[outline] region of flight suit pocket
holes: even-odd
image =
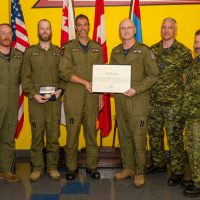
[[[137,134],[142,134],[142,131],[147,129],[147,117],[145,116],[136,116],[135,120],[135,124],[134,122],[136,129],[136,131],[139,133]]]
[[[21,67],[20,66],[20,62],[18,66],[17,64],[13,69],[14,77],[16,77],[17,81],[19,79]]]
[[[20,73],[21,69],[22,57],[18,55],[14,55],[12,58],[11,62],[11,66],[10,71],[12,75],[13,73],[13,79],[10,80],[14,80],[12,81],[16,83],[14,84],[18,84]]]
[[[135,126],[134,126],[135,128],[134,133],[135,137],[135,141],[136,149],[144,149],[146,148],[147,136],[147,117],[145,116],[136,116]]]

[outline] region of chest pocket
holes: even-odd
[[[59,52],[52,52],[52,54],[49,54],[50,58],[49,57],[49,62],[50,66],[52,66],[54,68],[58,69],[59,68],[60,54]]]
[[[33,69],[34,67],[35,66],[41,66],[42,65],[40,57],[41,56],[39,52],[33,52],[31,55],[31,62]]]
[[[117,55],[116,53],[115,59],[117,62],[117,64],[127,64],[131,65],[131,80],[134,81],[141,81],[143,79],[144,73],[143,53],[143,52],[139,50],[132,50],[126,55],[122,54]]]
[[[19,84],[19,80],[21,68],[22,60],[22,56],[18,55],[13,55],[10,60],[10,79],[11,83],[15,85],[17,84],[17,85]]]
[[[101,64],[97,62],[100,60],[98,59],[100,51],[99,53],[99,49],[91,48],[93,49],[89,49],[88,54],[89,62],[90,60],[91,65],[96,64]]]

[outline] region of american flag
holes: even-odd
[[[12,47],[17,49],[21,51],[22,52],[24,52],[26,48],[30,46],[28,41],[28,37],[27,32],[25,27],[24,18],[22,13],[21,6],[19,0],[12,0],[11,5],[11,23],[13,34],[13,40]],[[20,94],[19,105],[18,120],[18,124],[15,136],[17,139],[23,126],[24,118],[24,96],[20,85]]]

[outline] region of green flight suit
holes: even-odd
[[[126,55],[124,54],[122,43],[113,49],[111,55],[110,64],[121,64],[119,65],[127,64],[131,65],[131,88],[136,89],[136,94],[132,97],[128,97],[122,94],[115,94],[115,98],[116,114],[121,154],[123,166],[124,169],[132,169],[137,174],[135,175],[144,174],[147,132],[147,117],[149,102],[149,90],[152,86],[156,82],[159,71],[155,61],[154,56],[150,50],[146,45],[142,44],[137,42],[131,47]]]
[[[172,46],[166,49],[163,48],[162,41],[152,46],[151,48],[155,56],[156,60],[161,72],[157,83],[151,88],[150,93],[150,109],[148,119],[148,130],[150,142],[150,146],[152,159],[155,166],[162,167],[166,165],[166,158],[164,148],[164,134],[163,127],[167,128],[166,129],[168,142],[170,153],[171,169],[172,173],[179,174],[184,174],[184,157],[183,134],[183,130],[184,124],[181,113],[183,94],[184,89],[183,74],[187,69],[189,64],[192,60],[192,56],[190,50],[182,44],[175,40]]]
[[[190,66],[190,70],[188,74],[187,82],[185,91],[184,95],[183,110],[183,115],[186,121],[185,128],[185,149],[186,149],[189,160],[189,162],[192,178],[196,187],[200,188],[200,58],[196,57]]]
[[[92,81],[92,72],[93,64],[103,64],[101,46],[97,43],[91,40],[89,41],[87,50],[84,50],[79,42],[75,39],[65,44],[64,49],[64,53],[61,58],[60,67],[60,76],[62,80],[66,81],[65,87],[64,102],[64,107],[66,118],[67,139],[66,146],[66,164],[69,170],[73,170],[77,169],[77,153],[79,137],[80,129],[81,124],[83,124],[83,130],[86,143],[87,163],[87,167],[90,169],[95,169],[97,165],[98,157],[98,152],[99,150],[96,139],[97,134],[96,127],[96,121],[98,114],[98,110],[99,94],[92,94],[87,91],[83,85],[75,83],[69,81],[72,75],[74,74],[90,82]]]
[[[57,167],[59,156],[59,144],[58,140],[60,133],[60,124],[59,126],[61,111],[61,96],[55,101],[49,101],[43,104],[38,103],[34,98],[34,94],[39,94],[39,90],[41,86],[55,86],[56,88],[60,88],[59,69],[59,64],[61,51],[58,47],[51,44],[50,48],[46,51],[41,48],[39,44],[38,45],[34,45],[26,49],[24,56],[22,68],[22,82],[23,90],[27,95],[29,99],[29,114],[31,126],[32,133],[31,156],[31,161],[33,166],[33,170],[43,171],[44,167],[43,149],[44,147],[44,136],[46,133],[46,155],[47,169],[49,170],[56,169]]]
[[[17,126],[18,118],[19,93],[20,77],[21,66],[23,54],[20,52],[11,48],[10,60],[7,60],[5,56],[0,52],[0,91],[1,95],[0,100],[0,172],[10,172],[12,165],[14,157],[15,145],[15,134]]]

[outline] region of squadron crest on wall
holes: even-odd
[[[200,4],[200,0],[173,0],[169,1],[165,0],[140,0],[140,4],[143,5],[165,5],[172,4],[176,5],[181,4]],[[37,0],[37,1],[33,7],[38,8],[42,8],[42,7],[46,8],[55,7],[62,7],[62,0]],[[104,0],[105,7],[106,6],[127,6],[132,5],[132,1],[135,1],[133,0]],[[95,6],[95,0],[74,0],[74,6],[78,7]]]

